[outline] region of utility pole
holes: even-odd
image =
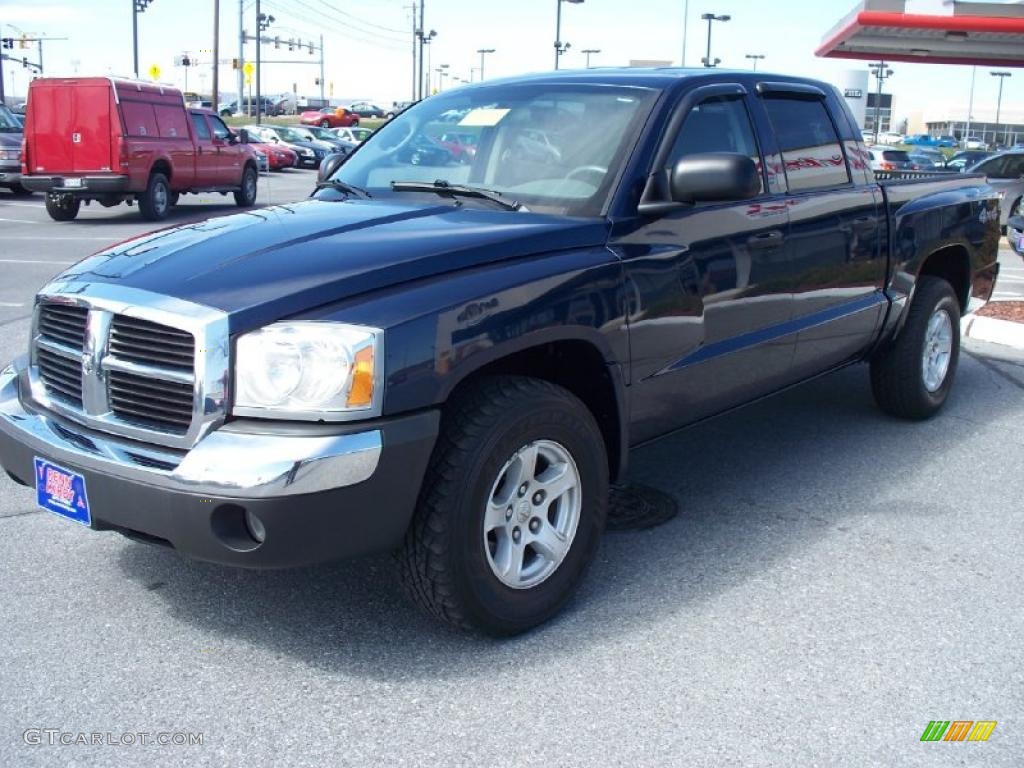
[[[214,0],[214,25],[212,87],[211,106],[215,112],[219,112],[219,29],[220,7],[220,0]]]
[[[425,12],[425,0],[420,0],[419,14],[419,89],[418,100],[422,100],[424,96],[424,85],[423,83],[425,74],[424,69],[424,56],[425,34],[424,18]]]
[[[417,78],[418,74],[417,63],[417,5],[415,1],[411,4],[412,18],[412,91],[411,100],[415,102],[417,93]]]
[[[686,67],[687,45],[688,23],[689,13],[689,0],[684,0],[683,38],[682,45],[682,51],[681,66],[685,68]]]
[[[324,41],[323,34],[320,34],[320,99],[322,103],[324,100],[325,77],[324,54]]]
[[[969,98],[969,104],[965,132],[963,138],[964,149],[966,147],[967,138],[970,138],[970,133],[973,109],[976,72],[977,67],[973,65],[972,70],[971,84]]]
[[[484,79],[485,55],[493,53],[497,50],[495,49],[485,49],[481,48],[476,52],[480,54],[480,80],[483,81]],[[472,72],[471,75],[472,78]]]
[[[245,86],[244,67],[245,63],[244,50],[245,41],[244,20],[244,6],[245,0],[239,0],[239,42],[238,59],[237,82],[237,109],[240,113],[243,109],[245,95],[244,84]],[[219,105],[215,105],[214,108],[219,110]]]
[[[999,79],[999,85],[996,117],[994,138],[993,142],[998,150],[999,144],[999,133],[1001,113],[1001,104],[1003,89],[1004,79],[1011,76],[1010,71],[993,71],[989,73]]]
[[[869,65],[873,74],[877,79],[877,87],[874,124],[874,143],[877,144],[880,130],[882,87],[885,79],[891,77],[894,73],[892,69],[888,69],[885,61],[880,61]]]
[[[261,13],[260,8],[260,0],[256,0],[255,4],[256,10],[257,25],[256,44],[256,69],[255,73],[256,85],[256,120],[257,124],[261,123],[262,104],[261,99],[261,56],[262,34],[275,20],[274,16]]]

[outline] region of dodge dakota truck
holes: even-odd
[[[998,195],[970,174],[876,183],[857,125],[834,88],[808,79],[726,71],[600,69],[485,82],[431,97],[399,115],[346,158],[331,162],[311,199],[155,232],[84,258],[38,291],[27,352],[0,373],[0,462],[13,479],[33,489],[39,506],[95,530],[111,530],[208,561],[253,568],[286,567],[391,550],[411,599],[451,625],[498,635],[519,633],[553,616],[573,594],[595,553],[605,524],[610,484],[624,483],[631,449],[696,422],[844,366],[866,361],[877,405],[896,418],[924,419],[937,414],[950,394],[958,364],[960,317],[990,297],[997,275]],[[409,148],[455,128],[477,148],[467,161],[410,162]]]

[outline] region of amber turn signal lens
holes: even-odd
[[[374,352],[372,347],[365,347],[356,353],[352,375],[352,383],[346,403],[348,407],[363,407],[371,405],[373,396],[374,376]]]

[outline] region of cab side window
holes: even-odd
[[[839,186],[850,184],[850,176],[837,132],[822,100],[801,98],[771,97],[764,99],[764,105],[783,155],[789,188],[791,192]]]
[[[194,130],[198,139],[205,141],[210,140],[211,136],[205,117],[201,114],[192,113],[190,115]]]
[[[1024,155],[1008,155],[1003,158],[1004,162],[999,172],[999,178],[1010,179],[1016,179],[1024,175]]]
[[[742,154],[751,158],[760,169],[761,165],[759,152],[753,128],[742,100],[738,98],[725,99],[717,98],[704,101],[691,109],[680,128],[668,158],[666,170],[670,171],[683,158],[696,154],[725,152]],[[763,178],[761,182],[763,192]]]
[[[219,140],[227,141],[231,133],[227,126],[223,122],[219,117],[209,117],[210,121],[212,125],[214,137]]]

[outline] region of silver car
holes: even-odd
[[[898,150],[877,146],[873,146],[868,149],[871,158],[870,163],[873,171],[890,171],[917,170],[918,166],[912,161],[908,153],[903,150]]]
[[[980,162],[969,168],[967,172],[984,174],[991,185],[1000,194],[1000,224],[1006,226],[1008,218],[1021,212],[1021,202],[1024,195],[1024,151],[1007,151],[995,155]]]

